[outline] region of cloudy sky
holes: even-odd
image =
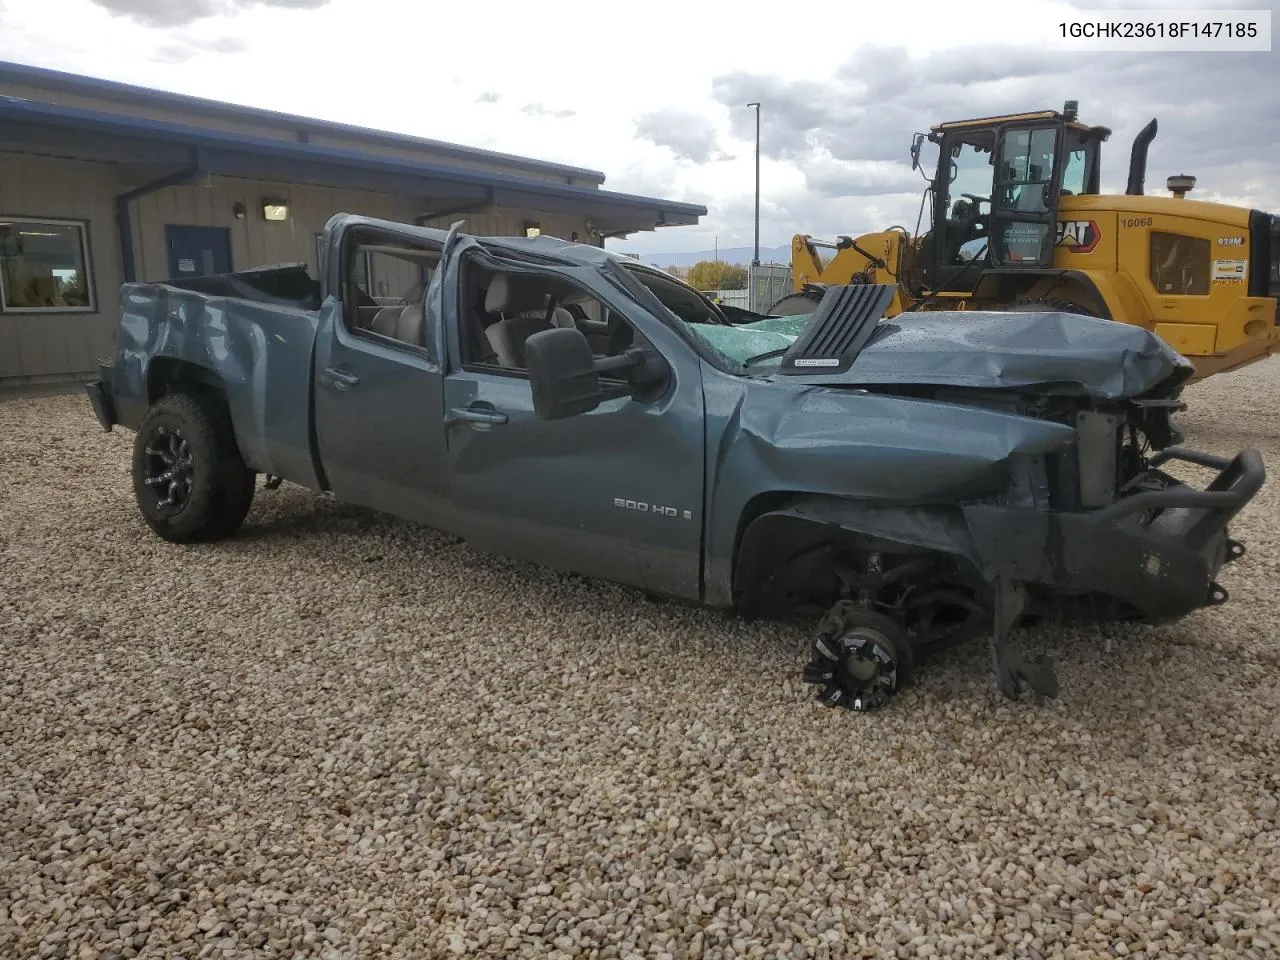
[[[1103,188],[1123,190],[1131,138],[1154,115],[1161,125],[1150,154],[1148,191],[1161,190],[1168,174],[1188,172],[1199,178],[1194,197],[1280,209],[1280,51],[1249,53],[1065,51],[1052,32],[1063,14],[1121,8],[1261,9],[1275,11],[1278,0],[1126,0],[992,0],[794,5],[656,0],[626,4],[587,0],[532,3],[503,0],[458,4],[412,0],[0,0],[0,58],[185,93],[533,156],[603,170],[607,188],[705,204],[711,212],[702,225],[639,234],[610,246],[645,253],[752,244],[754,114],[745,103],[762,101],[761,246],[785,245],[796,231],[826,237],[916,222],[923,182],[906,160],[911,134],[941,120],[1060,106],[1065,99],[1079,99],[1082,118],[1115,131],[1104,151]],[[795,15],[813,9],[813,22]]]

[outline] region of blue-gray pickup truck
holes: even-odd
[[[770,318],[716,305],[691,286],[631,258],[552,238],[488,238],[343,214],[325,225],[318,279],[296,264],[175,282],[125,284],[116,352],[87,390],[98,421],[135,431],[132,484],[140,513],[157,535],[176,544],[229,537],[243,524],[261,475],[267,490],[288,482],[455,534],[480,549],[627,584],[654,594],[757,615],[812,614],[816,622],[805,677],[826,704],[866,711],[888,702],[923,655],[966,638],[988,636],[999,688],[1008,697],[1059,693],[1052,660],[1023,657],[1008,640],[1014,625],[1036,618],[1166,622],[1226,600],[1219,571],[1245,554],[1226,526],[1264,483],[1264,465],[1254,449],[1226,459],[1183,449],[1170,419],[1192,366],[1155,336],[1135,326],[1061,313],[910,312],[883,319],[891,288],[857,284],[829,289],[808,315]],[[1205,490],[1178,481],[1164,469],[1181,460],[1217,471]]]

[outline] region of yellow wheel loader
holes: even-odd
[[[866,282],[898,286],[888,317],[907,310],[1058,310],[1120,321],[1150,329],[1195,364],[1197,380],[1259,360],[1280,349],[1280,215],[1185,198],[1196,179],[1183,175],[1168,178],[1171,196],[1144,196],[1147,150],[1158,129],[1154,118],[1134,139],[1125,195],[1100,194],[1100,147],[1112,131],[1078,121],[1076,103],[1068,100],[1062,112],[1048,111],[943,123],[932,127],[926,138],[940,148],[937,168],[925,191],[920,214],[929,211],[929,229],[913,237],[903,226],[825,244],[803,234],[792,238],[792,293],[775,303],[769,313],[784,316],[811,312],[826,286]],[[925,134],[916,133],[911,146],[912,169],[918,169]],[[825,260],[819,249],[835,250]]]

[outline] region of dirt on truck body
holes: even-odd
[[[125,284],[116,355],[87,390],[99,421],[136,431],[132,486],[141,514],[159,536],[176,543],[231,537],[246,516],[261,474],[270,488],[284,480],[455,534],[484,550],[627,584],[657,594],[745,612],[815,611],[807,679],[825,703],[865,711],[886,703],[931,650],[986,634],[1002,693],[1058,694],[1052,663],[1024,660],[1007,642],[1024,617],[1165,622],[1227,599],[1219,571],[1245,553],[1226,526],[1265,482],[1262,461],[1253,449],[1226,460],[1181,448],[1170,419],[1193,367],[1141,327],[1058,313],[905,313],[884,320],[892,286],[832,287],[811,316],[776,318],[723,308],[669,275],[601,249],[548,238],[486,238],[341,214],[327,224],[321,278],[291,265],[181,283]],[[1166,471],[1181,460],[1218,471],[1206,490],[1193,488]],[[381,277],[401,277],[403,297],[373,297],[369,263]]]

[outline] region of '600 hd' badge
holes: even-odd
[[[678,518],[688,520],[692,519],[691,510],[653,504],[645,502],[622,498],[614,498],[613,503],[615,507],[645,513],[672,518]]]

